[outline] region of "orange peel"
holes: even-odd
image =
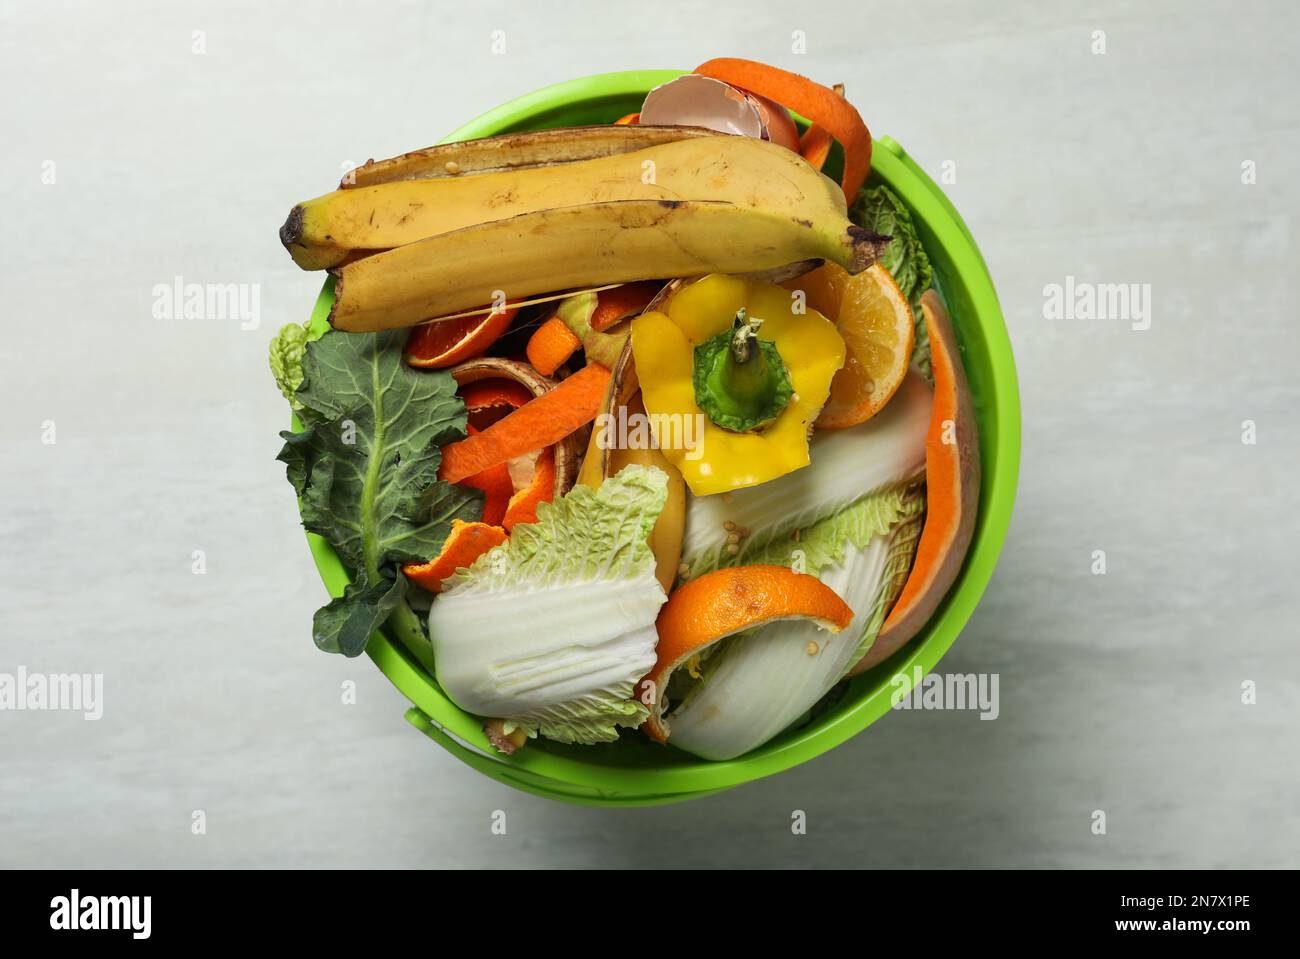
[[[402,572],[413,582],[429,592],[440,593],[444,580],[462,568],[467,568],[482,554],[507,541],[507,534],[501,527],[481,522],[467,522],[453,519],[451,530],[438,556],[428,562],[420,564],[410,563],[402,565]]]
[[[784,619],[805,619],[836,633],[850,624],[855,614],[843,599],[816,577],[777,565],[756,565],[719,569],[688,581],[673,591],[657,617],[658,644],[656,665],[635,687],[650,711],[642,728],[651,739],[666,743],[670,733],[664,694],[673,672],[715,644],[735,634]]]
[[[785,284],[788,289],[804,291],[808,306],[832,318],[846,345],[846,363],[834,374],[827,400],[814,424],[819,428],[841,429],[865,422],[885,407],[902,383],[908,369],[914,342],[914,317],[906,298],[886,268],[879,262],[860,274],[850,275],[832,262]]]
[[[518,312],[518,308],[509,308],[491,312],[484,316],[478,315],[437,321],[415,326],[408,336],[405,348],[406,361],[410,366],[425,369],[443,369],[483,355],[507,330]]]
[[[467,486],[480,490],[484,493],[484,502],[481,522],[495,526],[501,525],[515,491],[507,464],[497,464],[461,481],[460,485]],[[467,424],[467,433],[473,435],[480,431],[472,424]]]
[[[555,446],[550,446],[543,449],[536,458],[533,475],[527,484],[514,493],[510,499],[501,524],[507,532],[513,532],[515,525],[537,523],[537,507],[542,503],[551,501],[555,495]]]
[[[492,378],[466,383],[459,388],[458,393],[465,405],[471,425],[479,429],[484,428],[501,415],[527,403],[535,394],[526,386],[520,382],[504,378]]]
[[[622,320],[642,312],[654,299],[663,287],[662,283],[655,281],[641,281],[625,284],[599,291],[597,295],[597,305],[589,321],[592,329],[598,332],[604,332]]]

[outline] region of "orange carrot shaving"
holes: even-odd
[[[800,153],[806,161],[817,169],[821,171],[829,155],[833,140],[832,136],[827,129],[814,123],[807,130],[800,139]]]
[[[603,332],[625,318],[640,313],[659,292],[664,284],[653,281],[642,281],[625,284],[601,291],[597,295],[597,305],[590,320],[591,328],[598,332]]]
[[[774,100],[827,130],[842,145],[844,152],[844,171],[841,184],[848,203],[853,203],[870,170],[871,138],[868,129],[857,110],[841,95],[834,90],[794,73],[753,61],[736,58],[717,58],[702,64],[695,72],[733,85]]]
[[[443,480],[455,483],[518,456],[546,447],[563,439],[593,420],[602,408],[611,377],[610,370],[598,364],[590,363],[552,389],[532,400],[481,432],[444,447],[440,475]]]
[[[613,125],[630,125],[639,124],[640,112],[627,114],[615,121]]]
[[[579,337],[557,316],[552,316],[541,325],[532,335],[527,343],[526,352],[528,360],[538,372],[549,377],[578,350],[582,343]]]
[[[506,541],[506,531],[499,526],[481,522],[466,522],[453,519],[451,531],[437,557],[424,564],[403,564],[402,571],[410,580],[430,592],[437,593],[441,591],[444,580],[459,569],[468,567],[482,554]]]
[[[555,451],[553,446],[549,446],[541,451],[536,460],[533,475],[528,484],[514,493],[510,500],[501,524],[507,532],[512,533],[515,525],[537,523],[537,507],[542,503],[551,501],[555,494]]]

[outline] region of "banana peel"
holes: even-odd
[[[670,143],[631,154],[528,171],[465,177],[463,190],[454,182],[455,210],[425,198],[404,200],[419,228],[406,224],[385,239],[365,232],[350,237],[327,226],[318,238],[322,243],[363,248],[381,242],[411,241],[334,267],[336,299],[329,320],[336,329],[352,332],[371,332],[408,326],[434,318],[476,309],[503,296],[512,303],[554,292],[660,278],[805,269],[811,260],[829,260],[856,274],[878,260],[888,240],[849,221],[843,197],[835,184],[789,150],[749,138],[724,136]],[[308,241],[309,224],[298,207],[281,236],[292,249]],[[654,155],[661,161],[649,184],[626,173]],[[442,182],[380,184],[369,189],[425,190]],[[376,215],[395,225],[407,215],[399,201]],[[365,204],[343,217],[342,224],[370,218]],[[610,182],[611,160],[620,173]]]
[[[349,332],[375,332],[414,325],[430,318],[478,308],[502,294],[510,303],[557,289],[587,289],[594,286],[676,276],[747,273],[774,269],[807,259],[829,259],[854,274],[875,263],[888,240],[852,224],[843,213],[795,215],[720,201],[673,201],[627,200],[553,209],[482,224],[439,235],[357,260],[336,269],[335,300],[328,318],[333,328]]]
[[[678,140],[720,135],[716,131],[694,126],[662,125],[634,125],[628,126],[595,125],[510,134],[434,146],[380,161],[370,160],[343,176],[339,189],[350,189],[400,181],[489,173],[574,162],[630,152]]]
[[[281,231],[281,240],[300,267],[311,270],[338,265],[355,255],[392,249],[474,225],[557,208],[631,200],[675,201],[708,200],[790,212],[792,216],[803,216],[798,207],[814,210],[845,206],[833,183],[792,152],[748,137],[714,137],[671,141],[637,150],[566,163],[545,164],[480,173],[411,179],[340,189],[294,206]]]

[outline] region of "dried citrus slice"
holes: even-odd
[[[402,572],[413,582],[430,592],[437,593],[441,591],[443,581],[459,569],[468,567],[482,554],[506,541],[507,537],[505,530],[500,527],[480,522],[467,523],[461,520],[453,520],[451,530],[438,556],[429,562],[421,564],[410,563],[403,565]]]
[[[657,663],[636,687],[638,695],[650,694],[650,715],[642,727],[651,738],[661,742],[668,740],[670,730],[663,694],[674,671],[709,647],[730,636],[781,619],[806,619],[837,633],[852,621],[854,612],[832,589],[813,576],[777,565],[756,565],[721,569],[690,580],[673,591],[659,613],[656,624],[658,634]]]
[[[406,360],[409,365],[420,368],[442,369],[482,355],[504,334],[518,312],[518,308],[508,308],[501,311],[427,323],[412,328],[405,347]]]
[[[878,263],[862,273],[851,275],[833,263],[785,283],[788,289],[805,291],[808,306],[834,320],[846,343],[846,362],[832,380],[829,397],[815,423],[819,428],[844,428],[864,422],[885,406],[902,382],[909,365],[914,336],[913,316],[908,302],[888,271]]]

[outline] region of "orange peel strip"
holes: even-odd
[[[520,407],[535,397],[530,389],[520,382],[502,377],[494,377],[462,385],[458,391],[469,415],[469,422],[478,429],[483,429],[501,413]]]
[[[512,533],[515,526],[519,524],[531,524],[537,522],[537,508],[542,503],[551,501],[555,494],[555,447],[551,446],[543,449],[536,459],[532,478],[527,485],[518,490],[510,499],[501,524],[508,533]]]
[[[582,346],[582,340],[557,316],[551,316],[533,332],[526,346],[526,355],[530,364],[542,375],[551,376]]]
[[[506,531],[500,527],[481,522],[467,522],[453,519],[451,530],[438,556],[426,563],[420,564],[409,563],[402,566],[402,571],[410,580],[429,592],[436,593],[441,591],[443,581],[461,568],[467,568],[482,554],[507,541]]]
[[[657,663],[635,688],[640,696],[650,691],[650,714],[642,728],[652,740],[667,742],[670,730],[667,717],[663,715],[665,690],[674,671],[707,648],[737,633],[780,620],[807,619],[835,633],[849,625],[855,613],[838,594],[814,576],[777,565],[756,565],[719,569],[684,583],[672,592],[657,617]]]
[[[514,492],[513,482],[507,464],[498,464],[462,480],[459,484],[481,490],[485,494],[481,522],[494,526],[501,525]],[[469,436],[480,432],[473,424],[466,424]]]

